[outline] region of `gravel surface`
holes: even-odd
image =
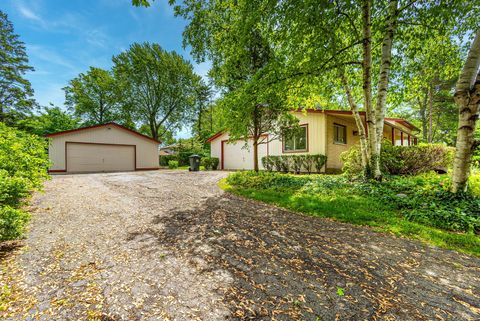
[[[370,229],[302,215],[223,193],[215,183],[228,174],[221,172],[151,171],[145,172],[56,176],[46,184],[45,193],[35,195],[32,208],[34,213],[30,231],[22,247],[17,247],[6,253],[0,248],[1,274],[0,319],[13,320],[333,320],[480,320],[480,259],[449,251],[424,246],[415,242],[375,232]]]

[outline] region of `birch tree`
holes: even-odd
[[[456,85],[454,97],[456,103],[459,109],[458,124],[456,147],[452,179],[452,192],[456,193],[466,190],[469,176],[473,151],[479,143],[474,137],[477,121],[479,116],[480,92],[480,74],[479,70],[480,64],[480,28],[476,33],[467,57],[466,61]]]

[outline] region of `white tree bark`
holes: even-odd
[[[394,35],[398,14],[398,1],[394,0],[390,0],[388,8],[388,16],[384,35],[382,43],[381,60],[380,64],[379,79],[377,87],[377,97],[375,109],[375,113],[376,145],[376,152],[380,153],[383,139],[384,121],[386,106],[388,86],[389,84],[389,78],[391,67],[392,51]],[[374,160],[375,162],[375,178],[381,178],[380,163],[380,159],[378,158]]]
[[[376,122],[375,111],[372,102],[372,82],[371,78],[372,70],[372,53],[371,14],[372,0],[363,0],[362,7],[363,37],[363,60],[362,64],[363,72],[363,84],[364,106],[366,114],[367,132],[368,161],[366,168],[366,175],[372,177],[381,176],[380,168],[375,166],[378,160],[379,162],[380,154],[378,148],[376,137]]]
[[[354,99],[344,71],[342,71],[340,76],[347,98],[351,110],[356,123],[357,128],[359,133],[360,143],[360,150],[361,154],[362,168],[366,168],[368,166],[369,158],[368,150],[367,145],[366,132],[365,127],[358,110],[358,105],[356,104]]]
[[[456,193],[467,189],[468,177],[469,179],[471,160],[473,151],[476,145],[474,135],[477,120],[479,116],[478,111],[480,100],[480,75],[479,71],[480,63],[480,30],[478,30],[470,48],[466,61],[458,81],[456,85],[454,97],[456,103],[459,109],[459,120],[457,132],[457,137],[455,157],[452,178],[452,192]]]

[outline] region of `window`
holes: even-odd
[[[337,124],[334,124],[334,143],[341,144],[346,144],[347,142],[347,135],[346,126]]]
[[[283,146],[284,152],[294,152],[307,151],[308,141],[307,143],[308,132],[307,134],[308,129],[308,125],[302,125],[299,129],[290,134],[283,139],[284,144]]]

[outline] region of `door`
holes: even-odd
[[[249,140],[247,146],[249,147],[245,147],[245,141],[239,140],[240,141],[231,142],[223,141],[223,158],[224,156],[223,165],[223,169],[242,170],[254,170],[253,149],[253,145],[252,140]],[[261,161],[262,157],[267,155],[267,144],[259,144],[258,147],[258,156],[259,168],[263,169]]]
[[[73,172],[77,173],[84,172],[103,172],[126,171],[131,171],[135,170],[135,146],[131,145],[96,144],[94,143],[78,143],[68,142],[66,145],[66,168],[67,172]]]

